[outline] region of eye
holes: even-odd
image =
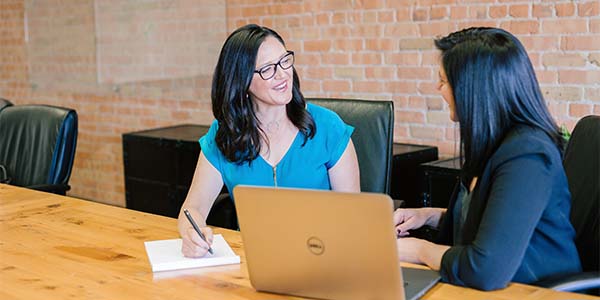
[[[262,75],[270,75],[273,71],[274,67],[273,65],[269,65],[260,69],[259,71],[261,74]]]

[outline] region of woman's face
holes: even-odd
[[[455,100],[454,100],[452,87],[449,84],[444,69],[440,63],[439,72],[439,80],[437,88],[444,100],[448,103],[450,112],[450,119],[455,122],[458,122],[458,119],[456,115]]]
[[[289,59],[289,57],[284,58],[288,53],[286,49],[278,39],[272,36],[267,36],[260,46],[257,54],[255,70],[260,70],[271,64],[270,68],[276,67],[275,75],[271,78],[264,80],[259,73],[254,73],[248,92],[252,100],[257,107],[259,111],[270,106],[278,106],[285,105],[290,102],[292,98],[293,76],[293,68],[284,69],[278,64],[282,58]],[[285,66],[284,62],[280,63]]]

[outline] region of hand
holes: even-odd
[[[192,226],[188,226],[181,235],[183,240],[182,247],[182,252],[185,257],[195,258],[202,257],[207,253],[209,248],[213,241],[213,234],[211,228],[207,227],[201,227],[200,229],[206,238],[207,242],[204,241],[193,228]]]
[[[394,224],[396,224],[396,230],[399,238],[400,237],[408,236],[409,234],[408,230],[417,229],[424,225],[428,225],[437,226],[442,215],[445,211],[445,209],[435,208],[428,208],[406,209],[398,208],[394,213]]]

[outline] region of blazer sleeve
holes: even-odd
[[[554,180],[552,164],[552,160],[540,152],[523,154],[507,160],[497,166],[492,174],[489,191],[480,224],[478,228],[472,243],[465,245],[453,246],[443,255],[440,273],[444,281],[459,285],[468,286],[484,290],[489,290],[503,288],[511,281],[521,264],[526,250],[535,229],[549,200]]]

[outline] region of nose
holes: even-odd
[[[283,69],[279,64],[275,66],[275,73],[274,77],[277,79],[286,78],[288,75],[285,69]],[[287,69],[290,70],[291,70],[291,68]]]

